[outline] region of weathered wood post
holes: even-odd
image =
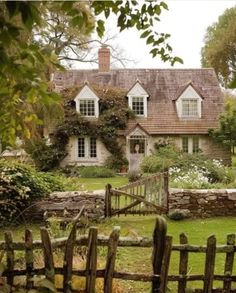
[[[155,228],[153,234],[153,253],[152,257],[153,273],[155,275],[160,275],[161,272],[163,255],[164,255],[165,243],[167,228],[166,221],[161,217],[157,217]],[[152,293],[155,293],[159,292],[160,284],[160,279],[158,280],[154,280],[152,283]]]
[[[112,186],[109,184],[106,185],[105,198],[105,217],[111,217],[111,190]]]
[[[179,275],[183,277],[183,279],[180,279],[178,283],[178,293],[180,293],[185,292],[187,281],[186,283],[186,279],[188,268],[188,251],[184,250],[182,251],[180,251],[179,271]],[[186,245],[188,244],[188,240],[187,236],[183,233],[181,233],[179,237],[181,246],[182,245]]]
[[[111,234],[110,235],[108,245],[108,249],[106,265],[104,277],[104,293],[112,293],[112,289],[113,273],[114,273],[116,256],[118,244],[120,232],[120,227],[114,227],[114,228]]]
[[[74,245],[75,247],[76,238],[77,224],[79,221],[84,211],[84,207],[83,205],[79,213],[73,220],[73,225],[70,233],[66,243],[65,250],[63,268],[63,275],[64,273],[63,282],[63,292],[67,293],[71,293],[72,291],[72,277],[73,261]]]
[[[30,230],[26,229],[25,232],[25,253],[26,271],[26,288],[28,289],[32,289],[34,284],[33,280],[32,282],[33,274],[33,263],[34,259],[33,250],[33,238],[32,233]]]
[[[42,227],[43,228],[40,228],[41,237],[43,249],[44,258],[45,270],[45,277],[54,284],[55,278],[55,271],[54,264],[53,251],[51,241],[48,232],[46,228]]]
[[[228,276],[229,277],[231,277],[233,273],[234,260],[234,256],[235,252],[233,251],[231,252],[227,252],[226,255],[226,259],[225,263],[224,274]],[[229,234],[227,237],[227,245],[230,245],[235,246],[235,242],[236,235],[234,234]],[[231,288],[231,281],[229,280],[224,280],[223,289],[224,289],[226,293],[230,292]]]
[[[204,282],[203,293],[208,293],[212,292],[213,287],[214,275],[215,260],[216,254],[216,239],[214,235],[212,235],[208,237],[207,242],[206,256],[205,263]]]
[[[91,227],[89,231],[88,242],[87,262],[86,265],[86,287],[85,292],[88,293],[95,293],[96,278],[97,264],[97,240],[98,232],[97,227]]]
[[[8,274],[7,277],[7,284],[11,286],[12,288],[14,281],[14,271],[13,273],[14,267],[14,256],[13,243],[13,239],[12,232],[8,231],[6,232],[5,233],[5,248],[6,254],[7,270]]]
[[[166,169],[165,167],[163,176],[164,182],[164,190],[165,202],[167,210],[167,214],[169,210],[169,171],[167,167]]]

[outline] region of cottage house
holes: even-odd
[[[99,51],[99,70],[69,70],[65,72],[55,72],[54,77],[55,88],[59,91],[67,87],[82,85],[81,89],[74,97],[76,111],[88,119],[99,119],[99,98],[91,85],[95,84],[105,89],[108,86],[122,89],[126,92],[127,104],[135,114],[135,118],[129,120],[127,128],[120,132],[120,139],[123,145],[130,169],[137,169],[142,158],[151,153],[155,142],[169,138],[184,152],[193,153],[200,151],[212,158],[221,159],[226,163],[230,163],[230,151],[212,141],[208,134],[208,128],[217,128],[219,115],[223,110],[223,96],[213,69],[110,69],[110,50],[103,46]],[[68,154],[61,164],[96,165],[102,165],[110,154],[99,139],[91,136],[81,137],[71,136],[67,148]]]

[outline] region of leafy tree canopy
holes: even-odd
[[[219,128],[217,129],[211,129],[209,130],[209,134],[217,141],[221,143],[226,146],[231,147],[231,148],[233,152],[235,145],[236,147],[236,98],[234,97],[227,97],[225,101],[225,111],[220,115],[219,122]]]
[[[236,6],[229,9],[226,9],[224,13],[220,16],[217,22],[208,27],[205,37],[205,44],[201,51],[202,58],[201,62],[203,67],[213,67],[217,73],[218,77],[224,87],[225,86],[236,87]]]
[[[0,3],[0,101],[1,105],[0,112],[0,141],[13,143],[17,134],[23,137],[30,137],[31,133],[32,124],[40,122],[34,111],[33,105],[37,103],[47,105],[58,102],[59,97],[50,90],[50,72],[60,67],[58,60],[58,56],[66,50],[65,44],[61,44],[64,39],[57,37],[50,41],[54,42],[54,46],[47,46],[47,41],[51,35],[48,31],[43,29],[45,12],[51,4],[51,13],[53,13],[53,6],[57,12],[62,11],[68,19],[68,28],[77,28],[86,39],[95,29],[101,38],[105,32],[105,24],[104,17],[108,18],[111,14],[116,15],[117,22],[116,24],[120,31],[130,28],[134,28],[141,33],[140,37],[146,39],[146,44],[151,47],[150,52],[153,57],[159,56],[164,61],[169,61],[172,65],[176,62],[183,62],[180,58],[172,56],[172,49],[167,41],[170,35],[165,33],[160,33],[156,31],[157,23],[160,19],[160,15],[163,9],[168,9],[166,2],[152,1],[147,1],[141,4],[134,0],[128,0],[124,1],[67,1],[51,3],[40,1],[8,1]],[[33,32],[38,32],[42,33],[38,39],[33,38]],[[58,24],[58,29],[60,32],[60,27]]]

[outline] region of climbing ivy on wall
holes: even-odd
[[[92,85],[90,86],[99,98],[99,119],[86,119],[78,113],[76,111],[74,99],[78,93],[79,93],[83,86],[79,86],[65,89],[62,93],[64,104],[64,121],[57,126],[54,132],[53,144],[49,146],[54,167],[58,166],[61,160],[67,155],[66,148],[67,145],[71,136],[91,136],[100,139],[111,154],[114,162],[119,161],[121,165],[125,160],[122,148],[118,141],[118,131],[126,128],[128,120],[134,116],[133,112],[128,107],[127,99],[125,96],[126,92],[121,89],[110,87],[100,87],[96,85]],[[44,166],[44,170],[52,168],[50,167]],[[38,156],[42,161],[42,158],[37,151]],[[46,159],[49,163],[49,158]]]

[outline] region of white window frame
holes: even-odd
[[[201,118],[202,116],[202,99],[201,97],[191,85],[189,85],[181,95],[176,102],[177,111],[179,119],[180,118],[192,119]],[[196,115],[187,115],[184,113],[183,112],[183,102],[188,101],[193,101],[193,100],[197,102],[197,111]]]
[[[80,112],[80,101],[84,101],[85,100],[90,101],[94,101],[94,115],[84,115],[82,114],[84,117],[91,118],[98,118],[99,116],[99,99],[96,95],[90,88],[88,85],[85,85],[75,98],[74,100],[76,104],[76,111],[81,114]]]
[[[133,87],[130,90],[127,94],[128,100],[128,105],[131,110],[133,110],[133,99],[135,98],[139,98],[143,99],[143,113],[142,115],[138,114],[135,115],[138,117],[147,117],[148,113],[147,112],[147,99],[149,95],[148,94],[145,90],[141,85],[139,81],[137,81]]]
[[[187,145],[188,143],[187,147],[188,151],[184,153],[194,154],[192,153],[199,153],[200,147],[200,138],[197,136],[183,136],[181,139],[181,147],[182,151],[184,151],[183,146],[184,144],[184,140],[187,140]],[[197,139],[198,141],[198,151],[195,151],[194,148],[194,140]]]
[[[95,100],[93,99],[79,99],[78,104],[79,102],[79,113],[85,117],[94,117],[95,115]],[[81,106],[82,102],[85,102],[86,104],[86,110],[87,114],[81,113]],[[93,112],[92,116],[90,113],[89,115],[89,102],[93,102]]]
[[[87,137],[78,137],[76,140],[76,149],[75,147],[76,152],[76,156],[77,160],[88,160],[93,161],[97,160],[97,156],[98,144],[97,139],[94,138],[96,143],[96,158],[95,156],[91,156],[91,138],[93,138],[94,137],[89,137],[85,136]],[[79,157],[79,139],[84,139],[84,155],[83,157]]]
[[[189,98],[190,99],[182,99],[182,117],[191,118],[197,117],[199,116],[198,113],[198,103],[197,99],[193,99]],[[184,103],[187,103],[188,109],[188,113],[186,113],[184,107]],[[194,102],[194,105],[191,105],[192,102]]]

